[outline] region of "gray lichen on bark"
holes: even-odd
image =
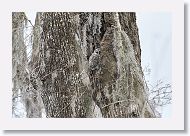
[[[17,101],[21,101],[23,104],[25,108],[26,112],[26,117],[31,118],[37,118],[42,116],[42,111],[41,113],[42,106],[40,93],[35,86],[36,82],[33,78],[33,77],[29,64],[28,66],[29,61],[27,58],[27,53],[25,41],[24,37],[24,33],[26,26],[27,22],[27,18],[24,12],[13,12],[12,15],[12,66],[12,78],[13,86],[12,90],[13,94],[12,99],[13,109],[12,109],[14,114],[18,109],[16,108],[22,108],[17,106]],[[19,115],[14,115],[19,117]]]
[[[131,12],[122,13],[110,12],[66,12],[39,12],[37,14],[33,34],[34,35],[33,44],[32,59],[30,63],[30,69],[34,74],[35,80],[37,83],[37,91],[36,91],[43,102],[47,117],[66,118],[79,118],[94,117],[117,118],[155,117],[154,112],[148,103],[147,94],[148,89],[144,77],[141,66],[141,52],[135,13]],[[97,48],[100,49],[99,68],[93,71],[89,66],[90,57]]]

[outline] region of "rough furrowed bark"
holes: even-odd
[[[21,101],[24,105],[26,113],[26,117],[31,118],[37,117],[41,117],[41,107],[39,103],[38,99],[40,96],[37,91],[35,87],[34,81],[35,81],[31,75],[28,64],[27,54],[24,36],[24,34],[27,22],[28,21],[26,16],[24,12],[13,12],[12,15],[12,41],[13,41],[12,48],[12,70],[13,90],[13,112],[20,110],[18,109],[14,109],[14,107],[22,108],[17,106],[15,101]]]
[[[101,50],[100,56],[101,60],[100,61],[100,69],[93,74],[90,78],[94,88],[93,91],[93,97],[97,105],[100,107],[103,117],[154,117],[154,113],[150,108],[146,108],[146,116],[144,113],[144,106],[147,107],[147,103],[146,84],[143,78],[142,70],[140,64],[140,58],[139,54],[140,48],[139,44],[134,44],[139,42],[133,39],[138,39],[138,35],[132,37],[133,43],[132,46],[131,40],[128,36],[126,32],[129,31],[133,31],[130,29],[123,29],[125,22],[119,18],[119,13],[104,13],[104,21],[106,25],[105,32],[101,41],[100,46],[100,52]],[[121,13],[127,16],[132,13]],[[133,33],[139,34],[136,31],[137,27]],[[135,18],[135,16],[132,16],[133,21]],[[131,19],[130,17],[125,19]]]
[[[42,117],[42,110],[44,109],[44,105],[41,97],[42,85],[42,83],[40,79],[39,78],[40,67],[39,66],[40,56],[39,52],[40,42],[40,37],[42,30],[40,26],[41,24],[40,14],[36,14],[35,25],[33,26],[32,35],[33,40],[32,41],[32,50],[31,59],[28,66],[29,71],[30,75],[30,80],[32,84],[32,93],[33,97],[29,97],[32,98],[31,101],[31,103],[29,104],[34,105],[29,107],[36,107],[32,109],[34,110],[34,113],[36,113],[36,116],[30,116],[33,117]]]
[[[16,12],[12,13],[12,52],[12,77],[13,87],[12,91],[13,93],[12,100],[13,108],[12,106],[13,113],[13,115],[16,109],[16,100],[20,97],[21,97],[20,95],[24,93],[27,88],[28,82],[28,74],[25,69],[26,63],[27,65],[26,54],[26,48],[24,44],[24,37],[23,33],[24,29],[25,15],[23,12]]]
[[[41,37],[42,43],[40,47],[41,62],[41,66],[40,77],[43,84],[42,98],[45,106],[47,117],[58,117],[62,118],[73,117],[87,117],[91,109],[91,104],[92,102],[91,97],[91,93],[87,86],[88,82],[84,76],[86,72],[81,64],[84,60],[81,55],[82,54],[81,49],[81,41],[79,37],[77,30],[79,23],[79,15],[76,13],[41,13],[43,23],[42,24],[42,29],[43,31]]]
[[[37,62],[36,65],[32,64],[33,68],[37,71],[38,82],[41,87],[40,91],[45,108],[47,117],[65,118],[76,117],[97,117],[94,112],[99,112],[100,116],[108,118],[119,118],[155,117],[154,113],[147,101],[147,89],[141,66],[141,52],[135,13],[98,13],[92,12],[80,13],[46,12],[44,13],[38,13],[37,17],[40,21],[38,29],[34,30],[40,35],[34,40],[37,45],[33,50],[33,62]]]

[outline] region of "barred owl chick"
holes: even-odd
[[[97,50],[96,48],[90,57],[89,60],[89,68],[90,72],[97,70],[101,67],[99,66],[100,62],[100,48],[97,48]]]

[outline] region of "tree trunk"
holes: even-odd
[[[147,88],[145,83],[141,66],[141,52],[135,13],[37,13],[40,15],[42,32],[40,38],[41,38],[40,51],[40,63],[41,67],[40,72],[40,79],[43,85],[42,97],[48,117],[93,117],[95,104],[99,108],[103,117],[154,117],[154,114],[148,103],[146,94]],[[100,48],[100,58],[99,62],[100,68],[96,71],[91,71],[88,65],[90,57],[96,48]]]
[[[47,117],[57,117],[61,118],[66,117],[87,117],[91,115],[93,102],[91,98],[91,93],[89,87],[89,83],[86,73],[86,71],[83,64],[82,51],[80,47],[79,35],[77,32],[78,25],[77,20],[78,19],[75,13],[38,13],[43,21],[42,24],[41,42],[40,51],[40,78],[43,84],[42,97],[45,106]]]
[[[27,64],[26,55],[26,48],[24,44],[24,28],[25,14],[22,12],[16,12],[12,13],[12,52],[12,81],[13,85],[12,92],[13,92],[12,99],[13,108],[12,106],[13,115],[15,113],[17,109],[16,104],[18,100],[28,87],[27,85],[29,81],[28,80],[28,74],[25,68],[26,64]],[[20,115],[15,115],[18,116]]]
[[[35,80],[32,79],[31,73],[29,69],[28,63],[27,54],[24,36],[24,30],[26,27],[27,20],[26,15],[22,12],[13,12],[12,15],[12,74],[13,90],[12,88],[13,94],[12,98],[13,110],[12,108],[13,114],[18,112],[21,107],[18,106],[17,103],[19,101],[24,104],[25,109],[22,110],[26,110],[26,117],[30,118],[37,117],[41,117],[42,112],[41,111],[41,107],[39,103],[40,94],[39,96],[37,89],[37,87],[35,90]],[[20,115],[16,115],[16,117],[20,117]]]
[[[148,102],[147,95],[148,88],[146,86],[141,66],[141,52],[135,13],[92,13],[88,12],[84,13],[65,13],[61,12],[57,13],[53,12],[46,12],[44,13],[37,13],[38,22],[35,28],[34,37],[33,58],[32,69],[37,69],[35,73],[38,78],[38,82],[41,87],[40,92],[45,108],[47,117],[65,118],[78,117],[97,117],[96,112],[99,112],[100,117],[112,118],[113,117],[127,118],[150,117],[156,117]],[[97,48],[101,52],[97,55],[96,53]],[[97,60],[93,59],[92,55],[96,55]]]

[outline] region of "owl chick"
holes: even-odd
[[[100,68],[100,48],[97,48],[97,50],[96,48],[90,57],[89,60],[89,68],[90,72],[97,70]]]

